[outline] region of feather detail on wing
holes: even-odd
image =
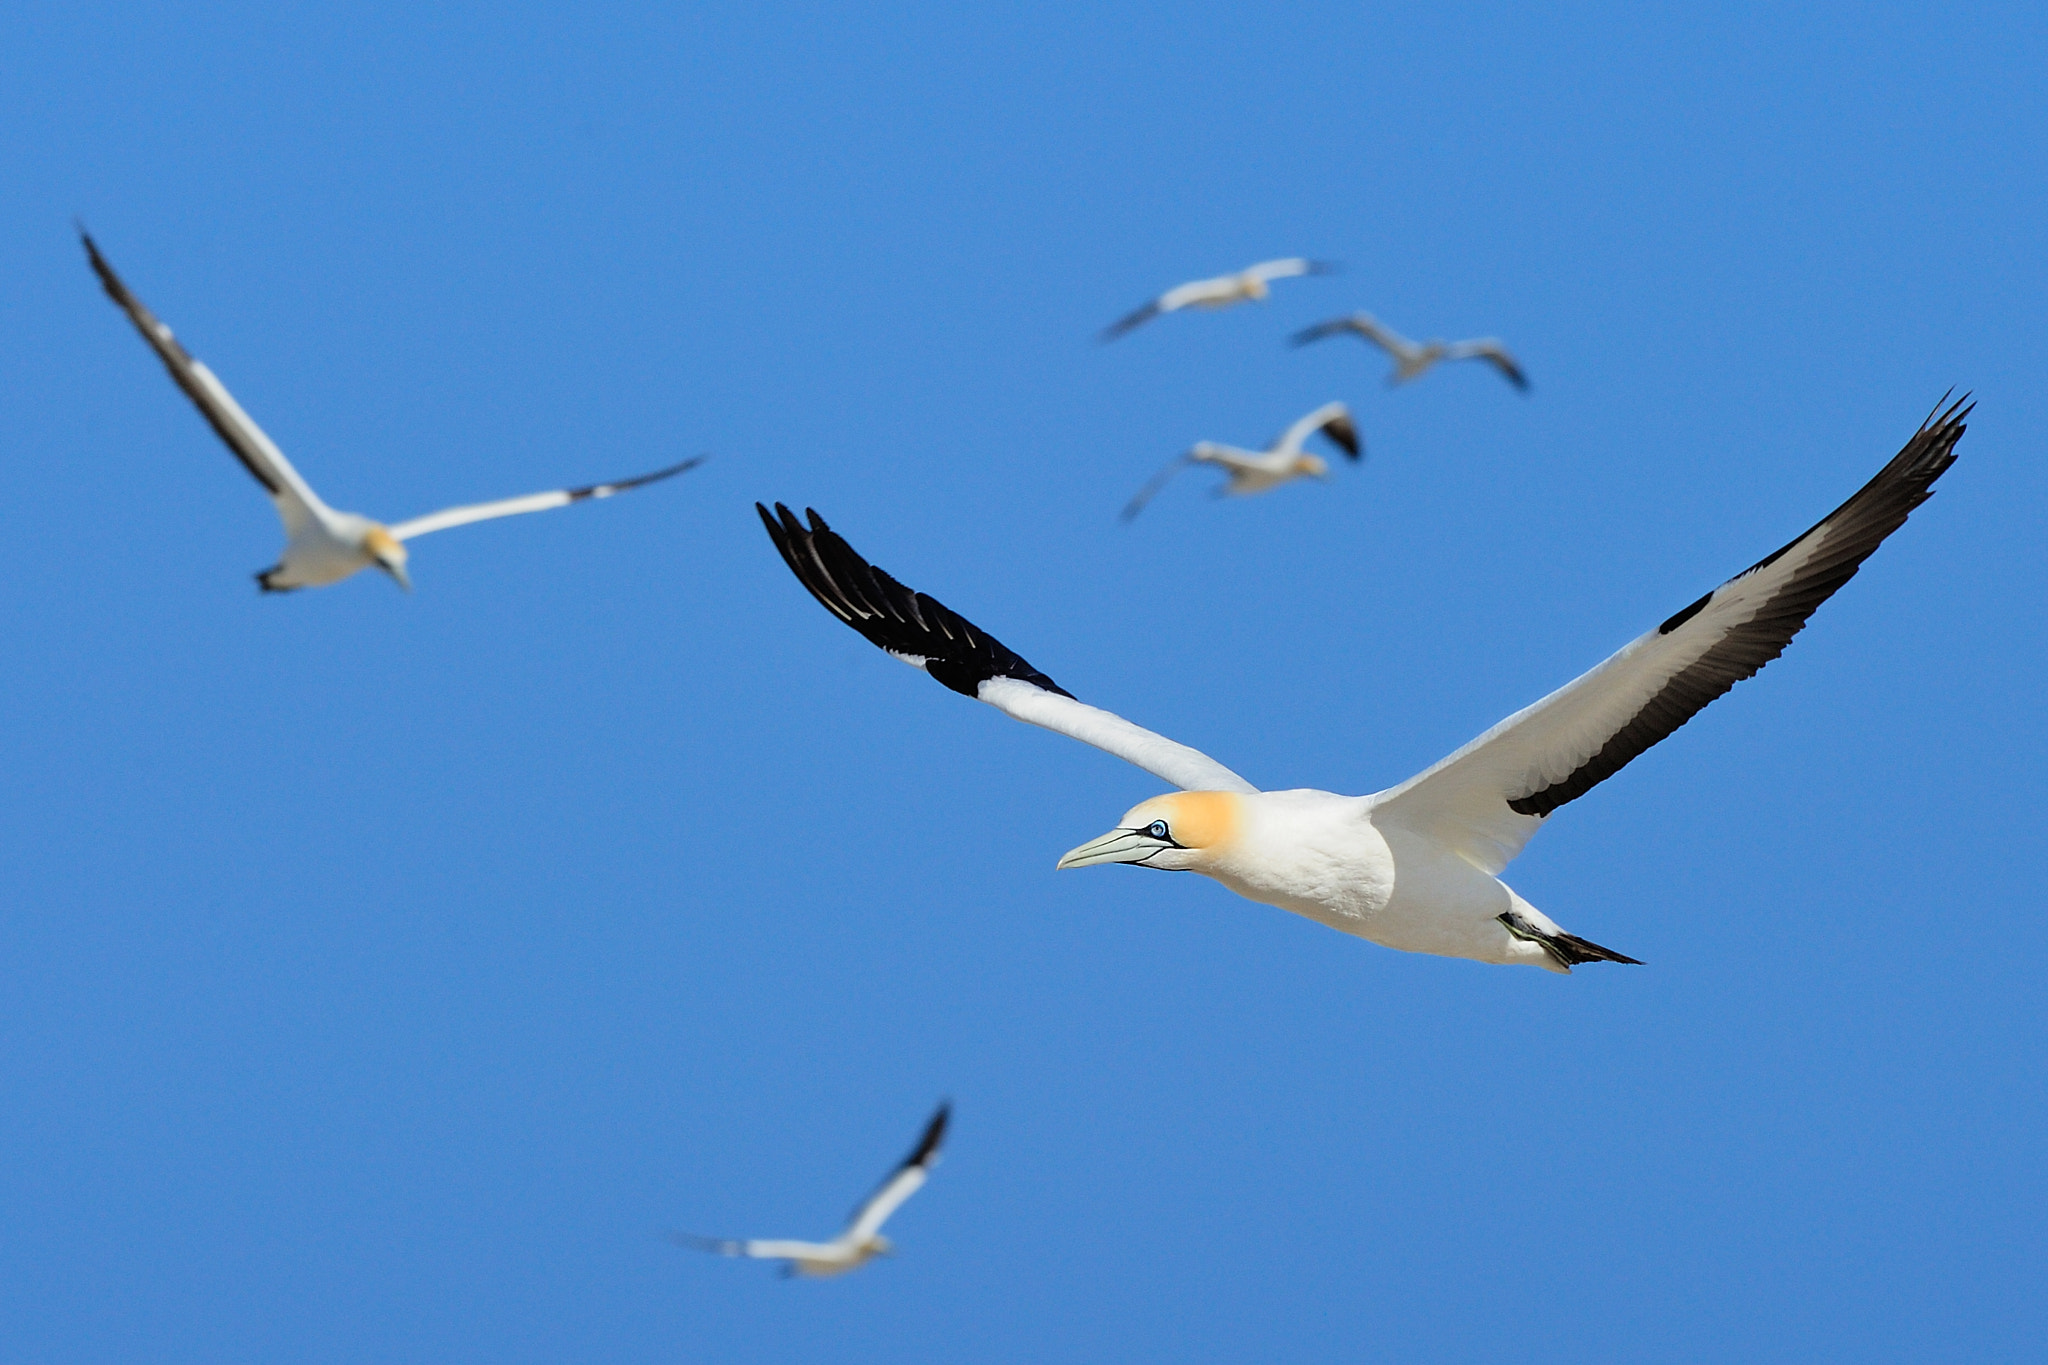
[[[447,508],[390,526],[389,532],[395,539],[403,541],[441,530],[491,519],[552,509],[585,500],[605,498],[678,475],[704,462],[707,457],[699,456],[659,470],[625,479],[576,488],[553,490],[484,503]]]
[[[782,503],[772,512],[758,503],[756,509],[786,564],[820,604],[879,648],[924,671],[948,688],[987,703],[1015,718],[1073,737],[1123,759],[1185,790],[1255,791],[1249,782],[1202,753],[1077,700],[1012,650],[926,594],[908,588],[865,560],[817,514],[807,508],[808,528]]]
[[[1951,465],[1971,407],[1967,396],[1930,418],[1892,461],[1851,498],[1803,535],[1685,608],[1584,675],[1505,720],[1426,771],[1374,797],[1376,821],[1397,824],[1445,844],[1489,872],[1499,874],[1551,812],[1604,780],[1780,654],[1820,605],[1855,574],[1863,561],[1931,495],[1933,482]]]
[[[866,1200],[853,1211],[839,1241],[858,1246],[874,1235],[902,1204],[924,1184],[931,1168],[937,1164],[950,1115],[950,1102],[942,1103],[929,1121],[912,1151]]]
[[[279,503],[289,525],[309,508],[323,505],[270,438],[245,412],[212,372],[184,349],[172,332],[125,285],[81,226],[79,233],[91,266],[108,296],[119,306],[159,358],[169,374],[243,466]]]

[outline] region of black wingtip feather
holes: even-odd
[[[1356,462],[1362,458],[1363,449],[1355,423],[1349,414],[1342,414],[1328,421],[1321,429],[1323,434],[1341,449],[1351,461]]]
[[[928,595],[908,588],[863,558],[813,509],[806,509],[808,527],[783,504],[776,503],[773,515],[759,502],[756,509],[789,569],[821,605],[872,643],[892,654],[923,659],[925,671],[948,688],[973,698],[981,682],[996,677],[1015,679],[1063,696],[1072,696],[1024,659]]]
[[[950,1100],[944,1100],[928,1123],[917,1144],[903,1163],[904,1167],[929,1165],[940,1147],[949,1123],[951,1106]]]

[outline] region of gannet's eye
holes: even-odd
[[[1154,820],[1143,830],[1147,835],[1155,839],[1164,841],[1169,839],[1169,826],[1164,820]]]

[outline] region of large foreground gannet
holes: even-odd
[[[893,1253],[893,1244],[878,1231],[890,1216],[925,1183],[930,1169],[939,1159],[941,1142],[948,1122],[950,1105],[941,1103],[912,1152],[852,1214],[845,1229],[832,1241],[822,1243],[791,1240],[742,1240],[709,1238],[685,1233],[671,1234],[671,1240],[683,1245],[727,1256],[785,1261],[784,1276],[832,1277],[857,1268],[874,1257]]]
[[[80,230],[92,266],[108,295],[119,305],[164,364],[169,373],[244,467],[269,493],[283,521],[289,540],[278,564],[255,575],[264,591],[277,592],[333,584],[375,564],[409,591],[406,541],[429,533],[484,520],[551,509],[586,499],[600,499],[679,474],[702,462],[700,456],[654,472],[612,482],[536,493],[485,503],[451,507],[390,526],[327,506],[205,365],[186,352],[170,330],[133,295],[102,256],[92,238]]]
[[[1064,854],[1059,869],[1114,863],[1204,873],[1242,895],[1396,949],[1566,971],[1577,962],[1635,960],[1568,933],[1497,878],[1552,812],[1607,778],[1780,653],[1813,613],[1918,506],[1951,463],[1970,408],[1965,398],[1930,419],[1869,483],[1805,534],[1679,611],[1593,669],[1398,786],[1362,797],[1306,789],[1264,792],[1206,755],[1077,700],[1011,650],[944,606],[869,565],[813,511],[807,529],[784,507],[760,513],[785,561],[820,603],[875,644],[953,689],[1026,721],[1095,745],[1183,789],[1136,805],[1111,831]]]
[[[1298,258],[1287,258],[1258,263],[1238,273],[1184,283],[1164,293],[1106,328],[1101,335],[1102,342],[1112,341],[1157,316],[1189,307],[1216,309],[1269,297],[1271,280],[1302,275],[1332,273],[1338,268],[1333,264]]]
[[[1190,464],[1207,463],[1226,469],[1230,478],[1217,491],[1226,496],[1246,496],[1261,493],[1302,477],[1328,478],[1328,465],[1320,456],[1303,453],[1303,444],[1319,431],[1356,463],[1362,456],[1362,447],[1347,406],[1331,401],[1294,422],[1261,453],[1207,441],[1199,442],[1183,455],[1167,465],[1136,494],[1120,515],[1124,521],[1132,520],[1178,471]]]
[[[1433,339],[1419,344],[1397,334],[1363,311],[1310,326],[1292,337],[1293,345],[1300,346],[1342,333],[1352,333],[1383,348],[1396,362],[1396,369],[1388,376],[1388,385],[1400,385],[1423,374],[1444,360],[1481,359],[1494,366],[1515,387],[1526,392],[1530,385],[1523,371],[1497,338],[1484,338],[1455,342]]]

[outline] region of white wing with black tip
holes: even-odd
[[[404,541],[437,531],[486,520],[562,507],[578,501],[605,498],[678,475],[701,464],[706,457],[699,456],[653,472],[615,481],[576,488],[554,490],[484,503],[448,508],[390,526],[389,533],[397,540]]]
[[[1241,282],[1238,276],[1220,276],[1185,283],[1167,291],[1105,328],[1099,338],[1104,342],[1112,341],[1158,316],[1201,303],[1216,303],[1237,297],[1241,290]]]
[[[1497,338],[1484,338],[1451,344],[1446,353],[1446,358],[1453,360],[1479,359],[1489,363],[1518,390],[1527,391],[1530,386],[1526,376],[1515,359]]]
[[[1061,733],[1109,752],[1183,789],[1252,792],[1257,788],[1206,755],[1136,725],[1112,713],[1081,703],[1023,658],[926,594],[911,590],[866,561],[813,510],[807,509],[808,527],[779,502],[773,513],[757,502],[757,509],[772,540],[797,578],[826,609],[890,655],[922,669],[949,688],[993,706],[1016,719]]]
[[[1104,342],[1113,341],[1166,311],[1159,300],[1155,298],[1103,329],[1099,339]]]
[[[1341,449],[1354,463],[1361,458],[1362,448],[1355,425],[1347,406],[1341,402],[1331,402],[1322,406],[1298,420],[1279,437],[1269,449],[1275,453],[1283,451],[1298,453],[1311,435],[1320,432]]]
[[[670,1232],[667,1239],[677,1245],[730,1257],[748,1256],[748,1244],[745,1240],[714,1238],[683,1232]]]
[[[1222,302],[1239,296],[1242,286],[1238,276],[1221,276],[1184,283],[1168,290],[1105,328],[1099,337],[1102,342],[1113,341],[1156,317],[1197,304]]]
[[[171,332],[126,286],[97,248],[95,241],[80,227],[79,232],[91,266],[109,297],[120,307],[159,358],[172,378],[243,466],[275,500],[289,530],[294,530],[315,509],[325,506],[263,430],[246,413],[207,367],[188,353]]]
[[[1357,312],[1313,325],[1293,335],[1292,344],[1301,346],[1339,334],[1352,334],[1379,346],[1397,359],[1407,359],[1420,354],[1420,347],[1384,326],[1368,313]]]
[[[1311,260],[1304,258],[1281,258],[1254,265],[1243,273],[1259,280],[1269,282],[1275,279],[1309,275],[1335,273],[1339,268],[1335,263]]]
[[[950,1117],[950,1102],[945,1102],[938,1107],[910,1154],[850,1216],[846,1229],[840,1234],[839,1242],[857,1247],[877,1233],[890,1216],[926,1182],[930,1170],[940,1158],[941,1146]]]
[[[1399,825],[1446,845],[1493,875],[1503,870],[1550,813],[1611,775],[1780,654],[1822,602],[1853,577],[1864,560],[1932,494],[1932,485],[1951,465],[1971,407],[1967,395],[1928,420],[1898,455],[1858,492],[1808,532],[1693,603],[1579,678],[1499,724],[1424,772],[1374,797],[1374,823]]]
[[[669,1234],[669,1240],[678,1245],[729,1257],[764,1259],[819,1259],[831,1256],[835,1250],[834,1245],[791,1240],[759,1239],[720,1239],[679,1232]]]
[[[1196,456],[1183,454],[1170,462],[1151,478],[1132,498],[1120,514],[1120,520],[1127,522],[1133,520],[1176,474],[1196,461]]]

